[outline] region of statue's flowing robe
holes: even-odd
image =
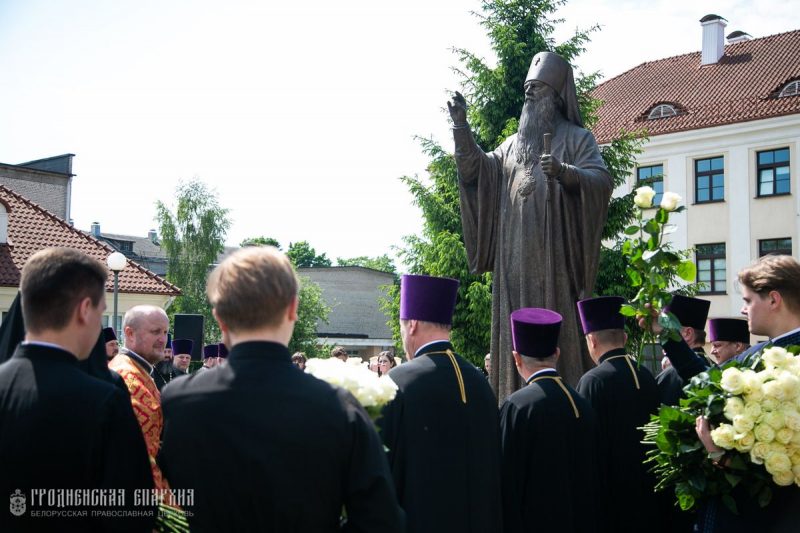
[[[612,190],[612,180],[605,166],[593,135],[586,130],[562,119],[554,124],[550,153],[568,166],[561,178],[546,178],[538,161],[528,166],[518,163],[515,149],[516,135],[512,136],[493,152],[485,154],[476,143],[468,129],[454,129],[456,162],[458,167],[463,230],[470,270],[475,273],[493,271],[492,322],[492,384],[500,400],[519,388],[520,382],[511,356],[512,346],[509,316],[512,311],[524,307],[544,307],[563,315],[559,344],[562,354],[558,366],[559,373],[571,384],[575,384],[583,373],[592,367],[580,327],[576,304],[577,300],[592,296],[598,265],[602,232]]]

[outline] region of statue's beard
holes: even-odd
[[[517,162],[525,164],[538,161],[543,152],[543,133],[553,133],[554,120],[558,109],[554,93],[548,93],[534,100],[526,98],[520,117],[515,149]]]

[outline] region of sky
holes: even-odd
[[[88,231],[92,222],[99,222],[103,232],[144,236],[153,227],[157,200],[172,206],[179,182],[199,178],[218,194],[220,204],[230,210],[229,246],[251,236],[270,236],[284,245],[304,239],[330,258],[393,254],[404,236],[421,232],[422,218],[400,176],[425,176],[426,160],[416,136],[431,137],[452,151],[445,102],[460,86],[453,47],[467,48],[493,63],[490,42],[473,11],[481,11],[479,0],[407,0],[392,3],[372,0],[307,0],[303,2],[175,0],[0,0],[0,162],[13,164],[73,152],[72,216],[75,226]],[[585,54],[576,61],[579,72],[599,72],[606,79],[646,62],[701,49],[701,17],[712,12],[728,19],[726,33],[742,29],[756,38],[800,28],[800,11],[785,1],[570,0],[557,11],[556,41],[565,40],[577,29],[598,26]]]

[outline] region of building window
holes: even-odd
[[[787,194],[790,194],[790,172],[789,147],[785,148],[757,152],[757,173],[758,197]]]
[[[648,185],[655,190],[656,194],[653,200],[653,205],[656,206],[660,204],[664,192],[663,185],[663,164],[641,167],[637,167],[637,187]]]
[[[704,244],[696,246],[697,279],[702,285],[700,292],[708,294],[724,294],[726,291],[726,276],[725,243],[715,243],[713,244]]]
[[[648,115],[648,120],[652,120],[656,119],[672,117],[677,115],[677,111],[673,105],[667,104],[661,104],[656,106],[652,109]]]
[[[800,80],[794,80],[796,81],[789,82],[780,92],[778,96],[780,98],[800,95]]]
[[[759,257],[771,254],[774,255],[792,255],[792,247],[791,238],[780,238],[778,239],[771,239],[759,240]]]
[[[695,160],[695,199],[696,203],[716,202],[724,200],[724,159],[722,156],[713,158]]]

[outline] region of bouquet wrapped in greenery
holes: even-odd
[[[744,362],[731,361],[722,368],[714,367],[694,377],[684,389],[685,395],[678,408],[664,405],[645,428],[645,442],[655,446],[648,453],[648,458],[658,479],[656,491],[672,487],[681,509],[692,511],[701,500],[717,497],[735,514],[745,499],[752,500],[763,508],[771,501],[773,486],[800,485],[800,366],[799,347],[784,348],[768,346]],[[723,451],[708,453],[696,433],[695,428],[698,415],[707,417],[712,427],[711,439]]]

